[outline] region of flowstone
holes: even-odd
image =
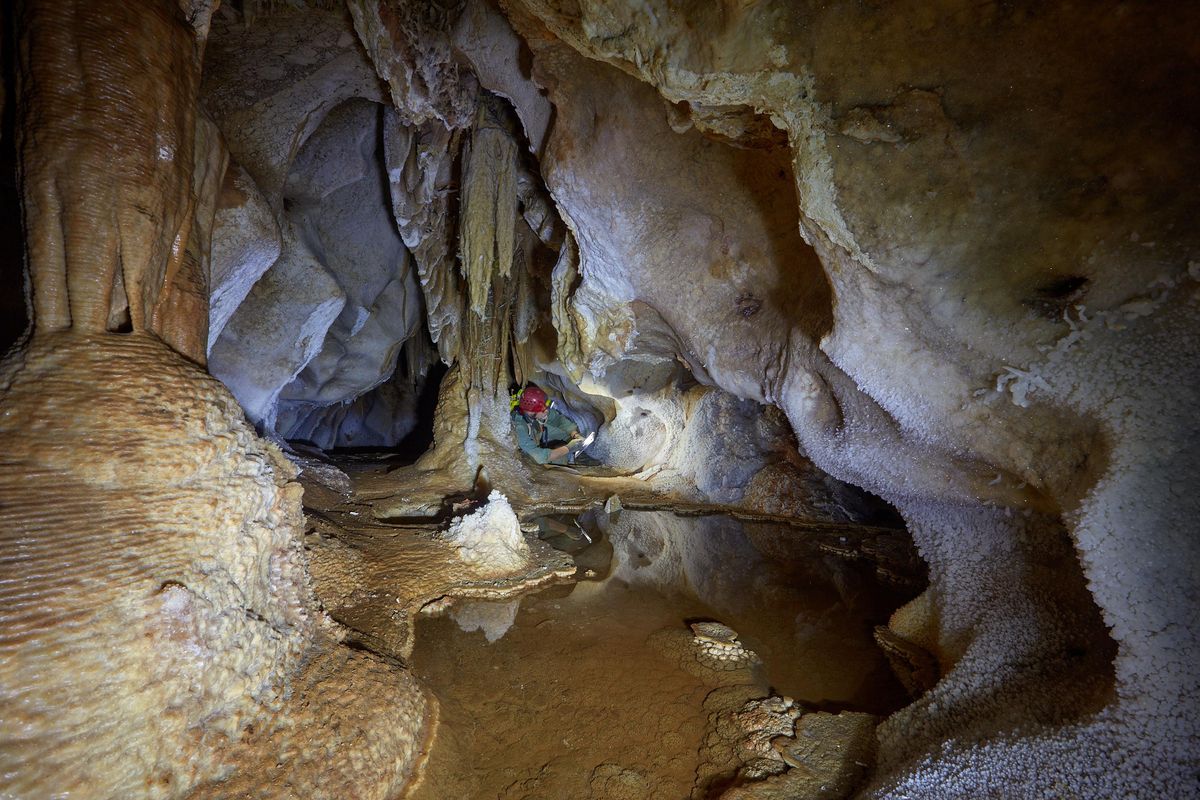
[[[746,668],[753,669],[762,662],[757,655],[743,646],[736,633],[729,627],[717,622],[697,622],[690,625],[693,635],[693,647],[698,661],[708,668],[723,671],[730,671]]]
[[[798,800],[847,797],[861,782],[874,759],[875,716],[848,711],[837,714],[809,711],[791,698],[772,694],[763,680],[761,659],[741,644],[735,631],[718,621],[692,622],[689,631],[669,627],[652,635],[647,644],[678,663],[680,668],[713,687],[703,702],[708,721],[691,796],[697,800],[719,796],[728,800]]]
[[[305,541],[316,595],[332,618],[348,628],[350,638],[369,649],[407,662],[413,652],[416,616],[449,612],[462,623],[498,636],[511,621],[517,607],[511,604],[522,595],[573,579],[576,567],[569,556],[530,536],[526,537],[506,499],[499,495],[472,513],[457,518],[443,531],[432,523],[400,526],[383,524],[372,519],[366,508],[330,492],[306,498],[310,529]]]
[[[795,721],[795,734],[771,740],[771,748],[786,765],[786,769],[730,789],[721,795],[721,800],[813,800],[848,797],[861,783],[874,761],[876,719],[872,715],[852,712],[837,713],[814,712],[801,714]],[[758,777],[752,763],[743,770],[743,777],[753,779]],[[755,709],[742,709],[743,715]]]
[[[652,634],[648,642],[651,647],[677,663],[682,670],[714,686],[733,685],[764,685],[761,672],[762,660],[754,653],[743,647],[734,634],[729,641],[719,641],[691,630],[668,628]],[[703,623],[710,628],[720,623]],[[720,625],[720,629],[733,633],[727,627]]]
[[[9,556],[0,565],[0,752],[5,791],[16,797],[43,797],[49,791],[108,797],[239,797],[283,784],[307,798],[341,794],[386,800],[416,773],[435,714],[432,701],[395,662],[344,647],[342,630],[317,607],[301,542],[300,490],[294,469],[274,446],[257,438],[228,390],[150,335],[41,333],[0,367],[4,452],[0,465],[0,542]],[[334,766],[325,762],[330,746],[345,756]]]

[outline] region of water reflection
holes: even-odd
[[[576,558],[578,581],[507,603],[473,602],[454,606],[448,615],[420,620],[412,666],[441,704],[439,735],[416,800],[449,797],[585,797],[593,795],[598,781],[625,780],[644,783],[642,797],[684,797],[691,791],[708,717],[704,704],[713,687],[652,646],[665,630],[692,635],[687,623],[710,620],[722,623],[763,660],[766,678],[776,691],[811,707],[889,713],[907,700],[872,638],[872,629],[920,587],[897,588],[881,578],[876,563],[854,556],[863,531],[812,531],[721,516],[683,517],[668,512],[625,510],[610,514],[599,508],[580,517],[560,516],[537,520],[539,535]]]
[[[623,510],[610,514],[598,507],[580,515],[547,515],[536,520],[540,538],[575,558],[579,583],[599,583],[599,589],[575,590],[587,595],[588,615],[612,615],[611,594],[632,592],[641,602],[621,607],[644,618],[674,617],[680,624],[706,618],[722,622],[737,630],[744,642],[764,659],[769,680],[777,691],[812,703],[884,711],[902,696],[871,635],[874,626],[885,622],[890,612],[914,593],[880,582],[876,563],[851,557],[850,539],[860,535],[856,529],[811,531],[783,524],[745,521],[726,515],[682,516],[666,511]],[[468,603],[452,612],[462,631],[482,630],[490,643],[498,640],[516,621],[519,601],[504,603]]]

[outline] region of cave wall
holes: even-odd
[[[278,262],[255,284],[213,346],[209,369],[235,391],[251,418],[286,439],[306,439],[322,447],[395,444],[413,424],[411,409],[404,415],[401,404],[391,408],[402,428],[363,426],[362,417],[346,413],[346,406],[390,380],[396,371],[401,347],[422,328],[422,299],[411,258],[394,226],[383,164],[380,104],[353,98],[334,108],[299,150],[283,191],[284,245]]]
[[[618,350],[637,327],[630,314],[597,312],[678,292],[679,254],[704,230],[654,224],[678,202],[693,208],[720,202],[699,191],[711,172],[680,169],[689,133],[669,137],[665,124],[753,147],[764,139],[750,112],[767,115],[789,138],[801,233],[820,258],[832,298],[828,328],[769,322],[697,354],[710,378],[735,394],[776,403],[787,412],[803,448],[824,470],[885,496],[904,512],[932,572],[925,613],[905,634],[932,642],[949,674],[925,700],[891,718],[880,731],[884,767],[871,794],[971,796],[999,780],[1018,796],[1101,795],[1112,790],[1110,765],[1117,764],[1119,793],[1146,796],[1196,791],[1191,714],[1197,700],[1195,578],[1194,503],[1174,488],[1195,474],[1193,426],[1185,410],[1195,399],[1196,241],[1187,224],[1197,201],[1184,182],[1194,158],[1193,99],[1177,80],[1195,69],[1194,43],[1176,33],[1195,23],[1114,6],[1081,24],[1067,8],[945,3],[879,6],[558,3],[530,1],[504,4],[534,53],[533,75],[557,105],[545,175],[579,242],[582,283],[571,299],[590,352]],[[663,313],[683,342],[708,342],[729,326],[738,291],[720,276],[722,248],[709,246],[700,257],[714,277],[693,269],[686,291],[705,299]],[[639,186],[640,159],[671,165],[651,187]],[[1105,666],[1104,625],[1119,648],[1113,667]],[[1091,690],[1057,694],[1038,689],[1086,684]],[[1019,728],[1020,743],[984,745]],[[613,227],[614,206],[639,212]],[[1068,748],[1095,755],[1076,762],[1062,757]],[[1179,368],[1156,359],[1171,352]]]
[[[228,12],[216,16],[201,98],[222,131],[234,160],[221,195],[214,235],[212,322],[208,345],[211,372],[233,390],[252,421],[266,434],[325,448],[394,446],[415,428],[417,401],[428,373],[427,316],[417,272],[429,259],[421,237],[397,226],[393,206],[394,182],[420,183],[404,164],[417,133],[413,116],[398,117],[388,91],[357,34],[351,9],[327,8],[272,8],[259,15]],[[399,359],[407,346],[410,358]]]
[[[279,782],[306,796],[392,797],[411,776],[432,723],[433,703],[398,665],[340,644],[344,635],[317,606],[301,544],[303,524],[295,469],[274,446],[258,438],[231,393],[201,368],[207,339],[209,234],[223,181],[224,146],[197,109],[200,66],[212,8],[205,4],[144,0],[124,5],[28,2],[16,11],[16,127],[31,304],[30,334],[0,362],[3,454],[0,458],[0,705],[0,766],[4,793],[22,797],[68,794],[107,797],[243,796]],[[329,746],[340,748],[344,761],[327,764]]]

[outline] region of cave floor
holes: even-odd
[[[512,627],[496,642],[488,642],[484,631],[465,632],[451,614],[419,623],[413,664],[416,674],[438,699],[441,721],[422,784],[410,796],[423,800],[446,798],[686,797],[690,790],[706,725],[703,701],[709,687],[645,645],[652,632],[698,610],[657,604],[653,593],[582,583],[565,597],[552,590],[523,600]]]
[[[746,646],[763,657],[766,671],[756,693],[765,698],[772,690],[812,707],[890,712],[901,701],[900,693],[871,637],[871,615],[861,598],[846,603],[828,586],[797,586],[793,592],[777,585],[723,587],[715,598],[702,598],[685,586],[637,585],[611,574],[607,578],[551,589],[507,604],[475,603],[418,623],[413,664],[416,674],[439,700],[441,724],[422,782],[411,797],[427,800],[449,797],[496,798],[687,798],[698,779],[714,771],[704,754],[710,712],[704,701],[717,687],[683,669],[654,645],[658,631],[684,630],[685,620],[720,620],[735,629]],[[517,604],[510,628],[500,632]],[[729,602],[740,592],[744,602]]]
[[[344,465],[352,480],[340,485],[302,473],[310,529],[306,542],[318,597],[355,643],[408,664],[438,704],[439,728],[414,798],[642,798],[710,796],[705,787],[721,775],[708,750],[712,713],[706,702],[727,680],[690,672],[657,643],[665,631],[690,641],[688,623],[713,619],[731,627],[764,664],[740,679],[749,698],[784,694],[810,709],[888,714],[907,700],[872,637],[872,630],[921,586],[905,531],[815,520],[785,520],[744,509],[717,515],[718,508],[642,488],[627,479],[595,479],[557,470],[550,482],[569,486],[554,504],[541,486],[536,498],[513,498],[533,554],[531,569],[506,579],[466,575],[436,536],[455,506],[453,487],[439,482],[409,494],[440,499],[442,519],[395,519],[382,514],[368,490],[384,470],[368,463]],[[570,522],[587,508],[586,538]],[[622,504],[602,507],[615,494]]]

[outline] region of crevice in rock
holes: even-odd
[[[29,324],[26,295],[25,258],[19,185],[17,181],[16,137],[16,103],[13,38],[6,33],[0,43],[0,110],[0,352],[7,352],[26,330]],[[4,4],[0,11],[0,30],[11,31],[13,24],[12,4]]]

